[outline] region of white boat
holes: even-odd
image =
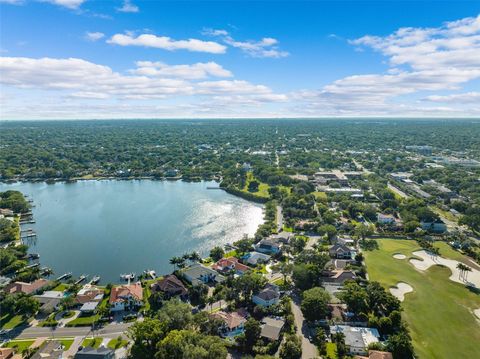
[[[121,273],[120,278],[126,281],[135,279],[136,275],[136,274],[132,272],[132,273],[126,274],[122,274]]]

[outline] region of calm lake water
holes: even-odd
[[[239,239],[245,234],[252,235],[263,221],[262,206],[228,194],[222,190],[207,190],[207,186],[218,186],[213,182],[189,183],[178,181],[113,181],[85,181],[73,183],[17,183],[9,185],[0,184],[0,191],[15,189],[27,194],[34,202],[33,214],[37,224],[24,224],[23,228],[33,228],[37,233],[37,240],[31,244],[30,251],[40,254],[41,265],[51,267],[57,276],[70,271],[76,276],[83,274],[100,275],[102,283],[119,281],[120,273],[135,272],[139,274],[146,269],[156,270],[158,275],[173,270],[168,259],[194,250],[206,255],[213,246],[232,242]]]

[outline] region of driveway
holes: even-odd
[[[317,350],[316,346],[310,342],[306,336],[308,333],[308,328],[305,321],[299,305],[300,305],[300,299],[295,295],[292,299],[292,310],[294,317],[295,323],[297,330],[297,335],[301,338],[302,344],[302,359],[310,359],[318,357]]]

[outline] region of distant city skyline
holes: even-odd
[[[470,1],[310,1],[306,2],[272,1],[212,1],[208,2],[166,1],[0,0],[0,119],[214,118],[343,117],[480,117],[480,2]]]

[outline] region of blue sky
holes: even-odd
[[[46,118],[293,117],[379,116],[463,117],[480,115],[480,1],[279,1],[215,1],[211,2],[165,1],[0,0],[0,84],[2,108],[1,119]]]

